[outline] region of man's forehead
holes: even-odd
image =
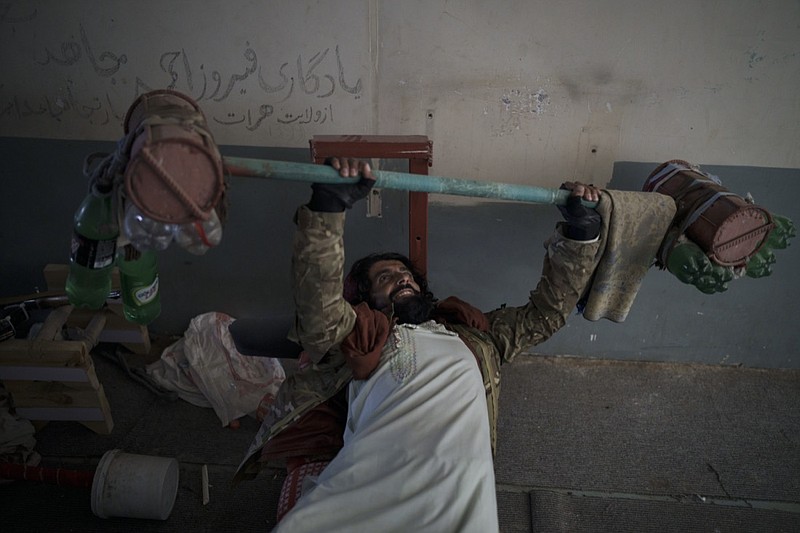
[[[371,278],[383,272],[388,272],[400,270],[408,270],[407,266],[402,261],[390,259],[388,260],[379,260],[372,265],[369,270],[369,277]]]

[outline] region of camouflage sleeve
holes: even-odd
[[[589,243],[569,240],[557,231],[544,243],[547,251],[544,261],[541,278],[536,288],[531,292],[528,303],[524,306],[503,308],[487,313],[490,324],[490,333],[498,350],[502,362],[508,362],[521,352],[548,339],[565,324],[591,279],[600,245],[598,241]]]
[[[297,229],[294,237],[292,263],[293,287],[296,311],[295,324],[288,337],[300,344],[316,363],[334,346],[340,343],[353,328],[356,317],[355,311],[343,298],[344,245],[343,240],[345,213],[323,213],[311,211],[304,205],[297,210],[295,218]]]

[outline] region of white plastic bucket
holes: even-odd
[[[92,512],[100,518],[121,517],[166,520],[172,511],[177,494],[179,478],[179,465],[176,459],[163,457],[128,454],[116,449],[105,453],[98,464],[93,481],[91,495]]]

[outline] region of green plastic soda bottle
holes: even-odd
[[[74,215],[74,229],[71,243],[69,271],[65,287],[69,302],[77,308],[100,309],[105,303],[111,289],[111,277],[115,259],[116,243],[119,233],[119,228],[113,206],[111,190],[98,190],[97,194],[90,192],[83,201]]]
[[[119,269],[124,315],[127,320],[143,325],[147,325],[160,315],[161,309],[156,252],[152,250],[141,252],[129,245],[120,249],[117,255],[117,265]]]

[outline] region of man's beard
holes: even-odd
[[[419,324],[430,320],[432,312],[434,308],[434,300],[429,293],[428,295],[416,293],[414,295],[408,296],[397,302],[393,302],[393,314],[398,319],[398,323]]]

